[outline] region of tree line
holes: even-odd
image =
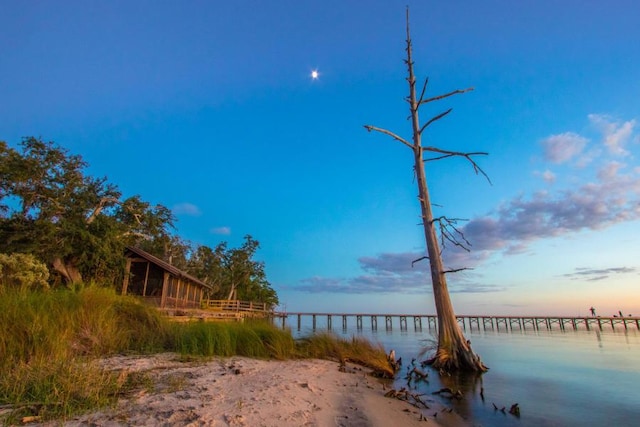
[[[267,280],[263,263],[254,259],[260,243],[248,234],[239,248],[229,248],[225,241],[213,248],[186,241],[176,234],[175,217],[169,208],[161,205],[153,205],[137,195],[125,198],[117,187],[105,177],[97,178],[86,174],[87,162],[55,143],[32,137],[25,137],[16,149],[8,146],[6,142],[0,140],[0,254],[5,254],[0,270],[0,276],[6,283],[9,270],[15,277],[15,257],[27,255],[47,266],[49,274],[47,281],[50,286],[66,286],[81,282],[94,282],[116,287],[120,286],[124,269],[124,251],[126,246],[136,246],[211,285],[214,291],[209,297],[216,299],[231,298],[278,304],[278,297]]]

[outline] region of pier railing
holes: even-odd
[[[273,307],[269,304],[250,301],[232,300],[202,300],[202,306],[203,308],[216,311],[239,312],[266,313],[264,314],[273,313]]]
[[[605,317],[597,316],[588,317],[562,316],[527,316],[473,315],[458,315],[457,320],[464,330],[518,330],[536,330],[545,329],[549,330],[582,329],[590,330],[596,328],[600,330],[622,328],[627,329],[632,328],[640,330],[640,317],[624,316]],[[346,329],[355,322],[356,329],[361,330],[366,325],[373,330],[377,330],[379,325],[387,330],[393,329],[394,324],[402,330],[407,330],[412,323],[415,331],[425,328],[430,329],[437,329],[437,315],[409,314],[329,313],[297,312],[274,312],[272,316],[280,320],[284,329],[287,319],[293,319],[298,329],[302,328],[302,318],[311,318],[311,327],[315,330],[323,319],[326,325],[322,328],[333,329],[335,325]]]

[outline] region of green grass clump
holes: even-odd
[[[184,355],[209,356],[230,356],[234,355],[258,358],[272,358],[283,359],[295,357],[295,345],[290,332],[279,329],[266,322],[248,321],[241,323],[234,322],[230,323],[204,322],[176,323],[173,327],[174,344],[172,350],[177,351]]]
[[[161,312],[154,308],[149,306],[132,297],[128,297],[118,296],[113,305],[113,309],[117,315],[115,327],[122,340],[118,349],[119,352],[127,351],[146,353],[158,352],[167,350],[171,346],[172,338],[172,323]]]
[[[169,322],[156,310],[131,297],[117,296],[112,289],[90,286],[75,291],[66,289],[46,292],[24,292],[5,290],[0,292],[0,327],[4,331],[0,338],[0,368],[34,359],[45,359],[62,360],[80,356],[101,356],[129,350],[140,351],[162,350],[166,344],[169,331]]]
[[[171,349],[185,355],[205,356],[208,357],[216,355],[221,356],[231,356],[235,347],[235,338],[229,331],[227,325],[218,323],[196,322],[178,323],[172,325],[172,337]]]
[[[278,328],[272,324],[262,321],[256,321],[248,323],[252,330],[258,337],[263,344],[267,352],[267,357],[282,360],[291,358],[297,355],[297,350],[295,342],[289,330],[283,330]]]
[[[395,373],[387,358],[384,347],[380,344],[375,344],[364,338],[355,336],[350,339],[344,339],[336,336],[330,333],[319,333],[305,338],[299,341],[298,346],[300,354],[304,357],[320,358],[336,360],[342,363],[351,362],[370,368],[375,371],[378,375],[389,378],[393,377]]]

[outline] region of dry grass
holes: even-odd
[[[330,333],[319,333],[303,339],[299,341],[298,347],[301,357],[309,357],[329,359],[338,361],[341,363],[352,362],[370,368],[378,375],[387,378],[391,378],[395,375],[395,371],[389,362],[384,347],[380,344],[375,344],[362,337],[353,337],[349,340],[338,337]]]

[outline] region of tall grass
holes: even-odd
[[[0,295],[0,326],[3,332],[0,338],[0,364],[4,365],[40,359],[62,360],[78,356],[92,356],[109,354],[126,350],[147,351],[161,350],[165,345],[169,331],[169,323],[157,311],[145,306],[133,298],[116,295],[113,290],[96,286],[90,286],[77,291],[63,290],[44,292],[24,292],[5,290]]]
[[[72,360],[64,360],[34,359],[27,363],[19,363],[11,369],[4,369],[0,378],[0,402],[14,404],[14,410],[5,421],[9,424],[15,424],[20,417],[37,415],[45,419],[64,417],[95,408],[109,405],[114,402],[122,387],[114,373],[108,372],[99,367],[94,363],[82,363]]]
[[[147,353],[169,351],[205,357],[238,355],[247,357],[284,359],[300,357],[330,358],[340,360],[347,359],[377,369],[386,362],[384,350],[361,339],[341,340],[329,335],[321,335],[297,342],[293,340],[290,331],[280,329],[268,322],[255,320],[242,323],[193,322],[189,323],[171,322],[157,310],[132,297],[117,295],[112,289],[95,286],[80,287],[72,290],[34,291],[8,290],[0,286],[0,397],[0,405],[9,404],[16,408],[12,416],[0,422],[14,423],[23,415],[39,415],[44,419],[64,417],[93,408],[111,404],[132,384],[123,384],[116,373],[105,371],[95,362],[95,358],[118,353]]]
[[[336,336],[330,333],[320,333],[301,339],[298,343],[298,351],[304,357],[331,359],[336,360],[342,363],[351,362],[371,368],[380,376],[388,378],[393,378],[395,371],[389,362],[386,355],[384,347],[380,344],[375,344],[362,337],[353,337],[350,339],[344,339]]]
[[[279,330],[269,323],[254,320],[243,323],[217,323],[213,322],[177,323],[173,326],[172,334],[173,338],[172,346],[174,350],[186,355],[213,356],[230,356],[235,355],[259,358],[272,358],[283,359],[295,357],[295,344],[291,334],[287,331]]]
[[[134,299],[117,295],[113,290],[96,286],[89,286],[78,290],[32,291],[0,289],[0,400],[0,404],[13,404],[18,410],[16,414],[20,414],[27,406],[45,418],[64,416],[90,408],[112,403],[119,393],[117,381],[113,374],[104,371],[91,362],[91,358],[126,351],[146,351],[163,350],[169,340],[170,324],[155,310],[144,306]]]

